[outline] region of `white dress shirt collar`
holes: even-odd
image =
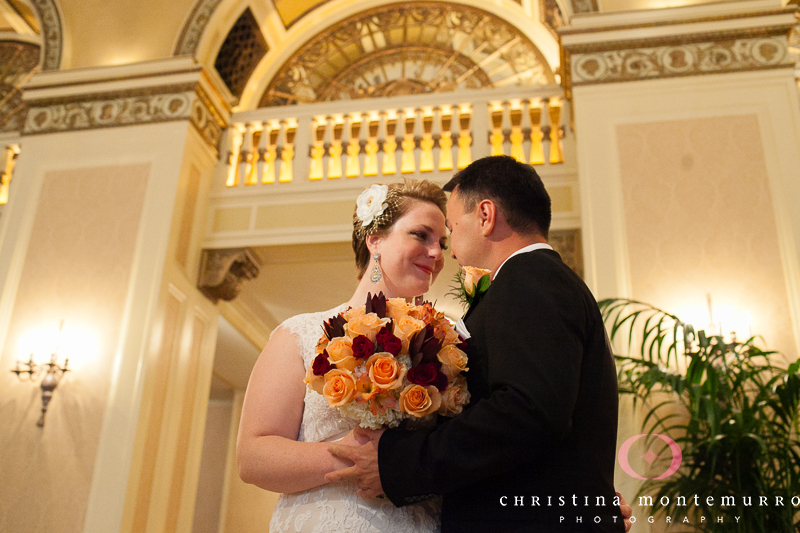
[[[510,259],[515,256],[520,254],[542,249],[553,250],[553,249],[549,244],[545,243],[534,243],[536,244],[529,245],[522,248],[513,253],[507,258],[503,262],[494,273],[491,279],[494,279],[500,271],[503,265]]]

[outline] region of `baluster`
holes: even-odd
[[[9,145],[4,148],[2,154],[2,159],[0,159],[0,205],[4,205],[8,203],[10,183],[13,175],[13,170],[20,150],[18,145]]]
[[[522,147],[523,157],[527,159],[531,152],[532,143],[531,142],[531,135],[530,101],[526,99],[520,101],[520,109],[522,114],[521,119],[521,129],[523,137]]]
[[[383,144],[383,150],[384,154],[382,170],[382,175],[392,175],[397,173],[396,158],[395,152],[397,148],[396,135],[396,131],[398,122],[397,111],[391,110],[387,113],[385,112],[381,113],[382,121],[386,131]]]
[[[540,165],[544,163],[544,152],[542,144],[543,137],[542,124],[542,103],[538,100],[530,100],[529,114],[531,125],[530,134],[531,140],[530,165]]]
[[[549,106],[549,122],[551,127],[550,134],[551,145],[550,154],[550,163],[563,163],[563,153],[561,140],[563,132],[561,121],[562,101],[559,99],[553,99]]]
[[[245,127],[244,137],[242,143],[239,154],[239,176],[238,183],[246,185],[252,185],[251,176],[250,177],[252,166],[253,146],[252,142],[253,138],[253,125],[248,123]]]
[[[359,161],[360,145],[360,135],[362,119],[360,113],[353,113],[348,117],[349,125],[349,141],[347,147],[347,154],[345,174],[348,178],[353,177],[357,177],[361,174]]]
[[[367,128],[367,141],[365,149],[366,155],[364,165],[364,176],[374,176],[378,174],[378,137],[380,121],[379,115],[372,111],[369,116],[369,120]]]
[[[401,173],[414,173],[416,170],[416,164],[414,152],[416,145],[414,132],[416,121],[416,111],[410,108],[403,111],[404,137],[402,144],[403,151],[401,161]]]
[[[444,105],[438,110],[438,115],[441,132],[439,142],[439,171],[448,171],[453,169],[452,140],[452,107],[448,105]]]
[[[549,164],[550,154],[551,138],[551,130],[549,110],[549,98],[543,98],[542,101],[541,124],[542,140],[542,163],[546,165]]]
[[[310,153],[311,157],[311,161],[309,175],[309,180],[314,181],[323,179],[323,168],[323,159],[325,152],[324,143],[325,145],[325,136],[327,128],[327,122],[324,117],[316,117],[314,120],[314,143]]]
[[[510,101],[509,117],[511,125],[510,140],[511,143],[510,156],[522,163],[526,163],[525,155],[522,143],[524,138],[522,130],[522,120],[523,112],[520,100]]]
[[[422,120],[422,124],[423,130],[420,145],[421,150],[420,159],[420,172],[432,172],[434,168],[433,148],[434,146],[433,133],[434,116],[432,108],[427,108],[423,111]]]
[[[258,140],[256,141],[257,151],[254,156],[256,163],[255,162],[254,183],[263,183],[266,156],[267,152],[267,146],[269,135],[269,129],[267,121],[261,123],[261,128],[258,134]]]
[[[342,162],[341,158],[342,150],[342,137],[344,129],[344,119],[340,116],[330,118],[332,130],[332,135],[331,144],[329,150],[328,173],[328,179],[337,179],[342,177]]]
[[[225,185],[227,187],[233,187],[237,185],[238,152],[241,141],[240,133],[234,125],[233,125],[226,129],[226,133],[225,135],[227,143],[222,146],[228,145],[229,149],[227,156],[227,165],[228,167]]]
[[[503,127],[503,119],[504,111],[502,102],[495,102],[491,104],[490,119],[492,128],[490,138],[491,149],[490,156],[504,155],[504,149],[503,144],[504,140]]]
[[[296,120],[290,119],[281,121],[281,128],[283,135],[283,140],[281,154],[281,169],[279,177],[279,182],[283,183],[292,181],[293,177],[294,140],[296,134],[297,128]]]
[[[280,124],[274,121],[271,121],[266,124],[268,135],[263,175],[262,176],[262,183],[275,183],[276,179],[276,169],[277,149],[278,139],[280,132]]]
[[[468,104],[460,105],[459,114],[459,122],[460,130],[458,142],[459,147],[457,161],[457,166],[459,170],[467,167],[472,161],[471,149],[472,137],[470,130],[470,125],[472,112],[471,108]]]

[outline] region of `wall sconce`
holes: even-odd
[[[43,427],[45,415],[50,401],[56,388],[64,374],[70,370],[68,367],[69,359],[65,358],[63,366],[59,365],[58,360],[58,346],[50,357],[50,362],[42,364],[35,364],[33,353],[30,354],[29,361],[23,362],[17,361],[15,368],[11,369],[11,372],[16,374],[21,382],[35,382],[43,373],[44,375],[40,386],[42,391],[42,402],[41,415],[37,423],[37,427]],[[62,320],[60,331],[64,328]]]

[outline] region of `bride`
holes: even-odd
[[[364,304],[368,292],[410,299],[426,293],[443,267],[446,244],[445,210],[447,198],[439,186],[427,181],[407,180],[403,183],[369,187],[358,199],[353,222],[352,240],[359,280],[355,293],[347,302],[324,312],[297,315],[283,322],[273,333],[254,366],[245,397],[238,437],[237,449],[240,477],[246,482],[282,494],[275,508],[270,525],[270,532],[317,532],[432,533],[439,530],[438,499],[398,508],[387,500],[363,500],[357,496],[355,483],[326,484],[324,474],[350,465],[330,455],[327,443],[338,440],[344,444],[357,444],[351,431],[357,422],[340,416],[337,410],[330,409],[321,395],[307,391],[303,381],[308,367],[316,356],[314,349],[322,333],[322,323],[340,312]]]

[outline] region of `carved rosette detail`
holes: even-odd
[[[38,101],[31,102],[23,132],[27,135],[121,126],[148,124],[184,120],[189,120],[209,145],[216,150],[225,124],[208,97],[196,83],[181,86],[165,87],[156,89],[152,88],[115,93],[98,94],[92,100]]]
[[[788,42],[785,35],[757,36],[673,45],[632,47],[612,50],[586,51],[571,50],[571,81],[573,86],[601,83],[752,70],[787,67],[793,65],[795,60],[788,52]]]
[[[248,248],[239,248],[237,249],[212,249],[203,251],[198,287],[205,295],[215,303],[220,300],[231,301],[237,297],[246,281],[253,279],[259,275],[259,265],[255,254]]]

